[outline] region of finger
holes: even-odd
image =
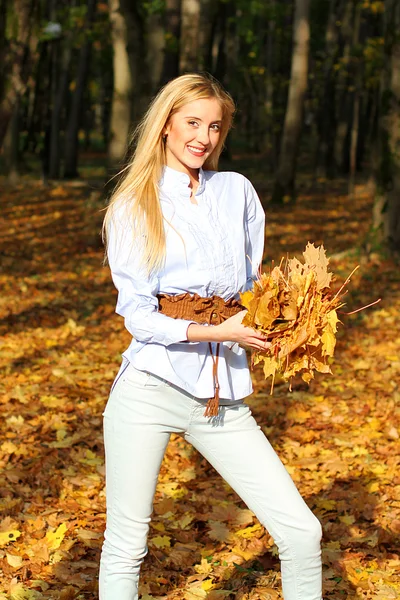
[[[268,351],[271,347],[272,345],[269,341],[261,343],[257,342],[253,342],[253,346],[257,349],[263,351]]]

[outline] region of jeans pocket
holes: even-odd
[[[130,363],[123,376],[122,381],[127,383],[136,387],[149,388],[159,388],[168,385],[168,382],[162,378],[161,378],[146,371],[142,371],[137,369]]]

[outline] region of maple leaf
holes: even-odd
[[[168,536],[156,536],[151,539],[151,543],[155,546],[160,549],[165,548],[169,548],[171,545],[170,540],[172,539]]]
[[[333,276],[328,270],[329,261],[322,245],[317,248],[309,242],[303,254],[304,260],[303,264],[296,258],[288,259],[284,267],[274,267],[270,273],[262,273],[251,290],[247,290],[241,297],[241,302],[248,309],[242,323],[263,333],[271,340],[271,347],[265,351],[253,351],[251,365],[253,366],[263,361],[264,378],[272,377],[271,394],[276,374],[280,374],[286,382],[301,371],[303,380],[309,383],[313,377],[313,372],[331,373],[328,360],[334,355],[338,319],[336,310],[341,304],[340,293],[334,295],[328,290]]]
[[[64,538],[67,528],[66,524],[62,523],[55,531],[48,531],[45,537],[45,541],[50,550],[55,550],[59,548]]]
[[[22,566],[23,562],[23,558],[20,556],[7,553],[6,556],[7,562],[11,567],[15,568],[19,568]]]
[[[0,547],[4,546],[16,540],[22,533],[17,529],[18,525],[14,520],[9,517],[5,517],[0,523]]]
[[[216,541],[223,542],[227,542],[231,539],[232,535],[228,527],[223,523],[216,521],[211,520],[207,523],[209,523],[210,529],[208,534],[210,538]]]
[[[236,535],[245,539],[252,538],[255,532],[261,531],[263,529],[261,525],[262,524],[257,523],[256,525],[252,526],[236,531],[235,534]]]

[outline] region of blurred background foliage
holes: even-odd
[[[243,160],[269,181],[269,200],[276,205],[289,204],[296,200],[296,177],[300,171],[308,173],[314,182],[347,177],[350,203],[355,197],[355,181],[367,181],[375,203],[370,225],[378,238],[396,253],[400,248],[400,0],[185,0],[53,0],[0,0],[0,53],[2,68],[0,83],[0,136],[2,173],[13,185],[28,173],[42,177],[44,181],[87,177],[88,156],[94,169],[90,173],[105,181],[125,164],[131,150],[129,141],[133,128],[160,86],[181,73],[204,70],[220,80],[234,97],[238,108],[234,126],[222,162],[232,168]]]

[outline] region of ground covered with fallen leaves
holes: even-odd
[[[0,301],[0,408],[2,423],[0,446],[0,599],[21,600],[51,599],[97,599],[97,571],[105,519],[104,466],[101,419],[109,388],[129,338],[114,310],[116,296],[107,268],[102,267],[100,193],[83,184],[55,185],[45,188],[32,180],[12,189],[2,185]],[[281,457],[306,500],[323,524],[324,597],[330,600],[348,598],[392,600],[400,597],[400,481],[399,466],[400,398],[400,277],[398,264],[375,249],[363,251],[371,213],[371,201],[365,188],[359,186],[355,200],[350,203],[339,183],[303,190],[296,207],[267,208],[266,266],[286,255],[300,255],[307,242],[324,244],[339,285],[357,264],[362,265],[352,279],[345,312],[383,297],[380,304],[353,316],[342,315],[332,375],[317,375],[309,386],[297,379],[290,394],[286,383],[277,381],[272,397],[260,370],[254,372],[255,393],[249,401],[260,424]],[[149,540],[149,553],[142,569],[141,590],[143,599],[159,598],[197,600],[275,600],[281,598],[279,565],[273,541],[248,509],[203,458],[179,437],[172,438],[161,470]]]

